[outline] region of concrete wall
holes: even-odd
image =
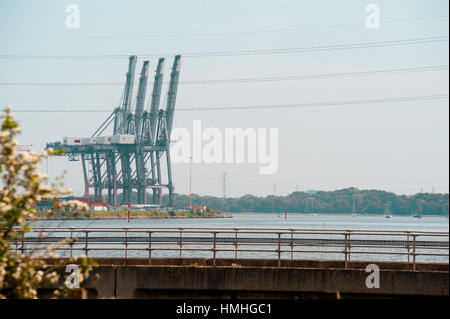
[[[144,258],[96,258],[95,260],[101,265],[159,265],[182,266],[191,266],[195,264],[199,266],[214,266],[214,260],[211,258],[154,258],[150,259]],[[291,260],[281,259],[280,267],[303,268],[315,268],[340,269],[345,268],[345,262],[337,260]],[[234,264],[242,266],[255,267],[278,267],[278,260],[272,259],[234,259],[216,258],[215,262],[215,266],[231,266]],[[422,271],[449,271],[449,263],[416,263],[415,270]],[[413,264],[402,262],[376,262],[380,269],[391,270],[413,270]],[[352,261],[348,263],[346,268],[355,269],[365,269],[367,265],[374,262],[364,261]],[[47,263],[53,263],[50,258]]]
[[[217,259],[215,267],[210,265],[214,262],[209,259],[151,259],[151,266],[148,259],[98,259],[99,265],[91,274],[86,286],[89,298],[337,298],[401,298],[415,296],[449,296],[449,277],[448,264],[418,264],[416,271],[408,270],[410,266],[404,263],[376,263],[380,268],[380,288],[367,288],[365,283],[368,274],[364,268],[371,262],[353,262],[347,265],[351,268],[344,269],[344,263],[336,261],[284,261],[281,267],[273,266],[278,264],[278,260],[241,260]],[[64,269],[60,267],[61,275]]]

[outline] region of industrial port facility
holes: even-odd
[[[81,161],[84,184],[84,196],[89,199],[91,187],[94,191],[92,201],[100,202],[104,201],[115,208],[124,203],[133,203],[132,193],[137,191],[137,200],[134,204],[145,204],[162,205],[162,190],[167,188],[169,196],[169,206],[173,206],[173,198],[174,186],[171,171],[171,165],[169,147],[174,115],[178,83],[180,74],[181,58],[180,54],[175,56],[171,72],[165,108],[160,104],[164,70],[164,58],[159,59],[156,68],[151,96],[150,100],[146,104],[146,94],[148,83],[150,61],[143,61],[137,91],[136,102],[132,104],[137,57],[133,55],[129,57],[128,70],[126,74],[126,80],[121,102],[96,130],[88,137],[63,137],[62,141],[47,143],[46,149],[60,150],[59,155],[68,157],[69,161]],[[151,200],[147,198],[147,190],[151,190]],[[120,203],[118,194],[121,190]]]

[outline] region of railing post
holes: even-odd
[[[86,258],[88,255],[88,233],[90,232],[86,231],[85,232],[85,248]]]
[[[282,266],[281,265],[281,233],[278,233],[278,267]]]
[[[149,236],[148,241],[149,259],[149,264],[151,264],[152,254],[152,232],[149,232],[148,234]]]
[[[418,236],[414,234],[413,237],[413,269],[415,272],[416,268],[416,236]]]
[[[237,228],[233,229],[235,230],[235,260],[237,260],[238,256],[238,230]]]
[[[410,263],[410,238],[409,232],[407,232],[407,255],[408,263]]]
[[[21,252],[23,255],[25,251],[24,236],[24,232],[22,232],[21,241]]]
[[[179,228],[180,233],[179,234],[180,241],[179,242],[179,248],[180,248],[179,252],[179,256],[180,260],[182,258],[182,254],[183,240],[182,236],[183,230],[183,228]]]
[[[291,260],[295,259],[294,258],[294,231],[295,230],[291,229]]]
[[[351,262],[351,231],[349,231],[348,236],[348,261]]]
[[[216,266],[216,232],[213,232],[214,239],[213,240],[213,266]]]
[[[128,228],[125,228],[125,257],[127,260],[128,256]]]
[[[70,258],[73,258],[73,230],[71,230],[70,235]]]
[[[345,241],[344,245],[345,245],[344,251],[345,257],[345,268],[347,268],[347,251],[348,239],[348,235],[346,231],[345,233]]]

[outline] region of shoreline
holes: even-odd
[[[128,217],[116,216],[89,217],[85,216],[69,217],[63,217],[60,216],[56,217],[38,217],[34,219],[34,221],[57,220],[128,220]],[[131,216],[129,220],[138,219],[204,219],[227,218],[232,218],[232,215],[226,216],[169,216]]]
[[[304,213],[289,213],[288,211],[287,215],[290,216],[313,216],[313,214],[317,216],[350,216],[350,217],[354,214],[350,213],[312,213],[314,214]],[[277,215],[284,216],[284,212],[280,213],[266,212],[234,212],[230,214],[254,215]],[[365,215],[361,214],[358,214],[354,217],[382,217],[385,215],[382,213],[378,213],[376,214],[369,214]],[[435,218],[439,217],[446,218],[446,216],[442,215],[430,214],[426,214],[421,216],[423,217],[421,218],[426,218],[431,217]],[[394,218],[399,217],[414,217],[410,215],[398,214],[394,214],[393,216]]]
[[[49,220],[128,220],[128,213],[121,211],[88,211],[90,212],[74,213],[41,213],[36,215],[34,220],[38,221]],[[204,213],[188,213],[186,212],[171,214],[167,212],[150,212],[132,211],[130,215],[130,220],[133,219],[192,219],[205,218],[209,219],[214,218],[231,218],[233,217],[231,213],[218,212],[210,213],[212,212]]]
[[[224,212],[213,214],[195,215],[191,214],[173,215],[166,214],[162,215],[144,214],[140,212],[131,212],[130,219],[206,219],[227,218],[231,218],[235,215],[255,215],[264,216],[262,215],[279,216],[284,217],[284,213],[249,212],[242,212],[224,213]],[[128,216],[127,213],[109,212],[96,212],[91,211],[89,217],[83,213],[81,213],[75,216],[63,216],[60,214],[37,215],[34,220],[38,221],[49,220],[128,220]],[[352,217],[351,213],[346,214],[344,213],[314,213],[314,215],[307,213],[287,213],[288,216],[310,216],[314,217],[335,216],[343,216]],[[379,214],[357,215],[353,217],[382,217],[385,215],[381,213]],[[422,218],[446,218],[446,216],[440,215],[422,215]],[[403,218],[414,217],[409,215],[402,215],[394,215],[393,218]]]

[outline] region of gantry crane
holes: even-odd
[[[131,203],[134,189],[137,193],[137,204],[147,204],[147,190],[152,189],[152,203],[161,205],[162,201],[162,191],[165,187],[169,193],[169,205],[173,206],[173,195],[174,187],[172,178],[170,156],[170,138],[173,122],[178,83],[180,72],[181,56],[177,55],[174,60],[171,73],[167,95],[167,103],[165,109],[160,109],[160,104],[164,70],[164,58],[160,58],[157,64],[149,107],[145,108],[145,103],[150,63],[146,61],[143,62],[139,80],[135,106],[133,111],[132,104],[134,81],[137,60],[137,56],[130,56],[123,96],[120,104],[94,132],[89,138],[64,138],[62,142],[47,143],[47,148],[62,149],[71,162],[81,160],[85,189],[85,196],[90,196],[90,188],[94,187],[94,201],[100,201],[106,191],[107,201],[113,205],[117,206],[118,190],[122,189],[122,203]],[[164,162],[164,157],[167,171],[165,184],[163,181],[162,170]],[[112,125],[112,135],[106,135],[107,129]]]

